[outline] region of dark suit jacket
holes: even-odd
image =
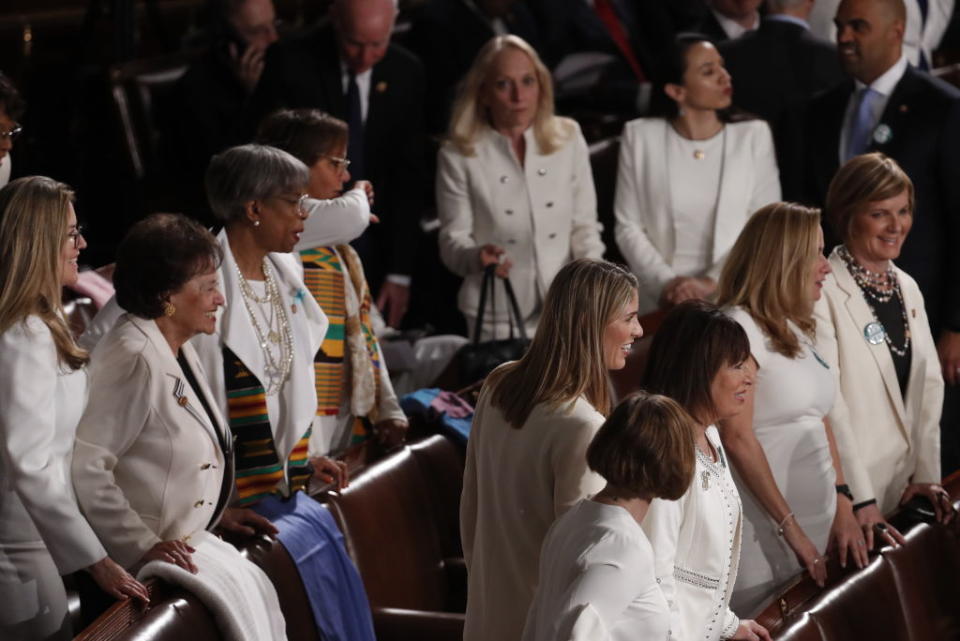
[[[695,30],[696,32],[701,33],[709,37],[714,43],[718,44],[729,40],[728,36],[720,24],[713,12],[708,9],[705,13],[704,17]]]
[[[431,133],[446,133],[451,106],[458,84],[471,66],[477,53],[495,34],[488,20],[474,7],[469,6],[464,0],[428,0],[411,13],[412,26],[403,43],[423,61],[427,80],[427,126]],[[502,19],[510,33],[521,37],[542,54],[538,28],[524,2],[516,2]]]
[[[364,160],[367,175],[353,177],[371,180],[376,190],[375,211],[382,221],[367,230],[371,247],[361,253],[371,290],[376,292],[386,273],[411,274],[416,248],[423,197],[428,188],[423,172],[424,150],[424,74],[422,65],[412,53],[392,43],[384,58],[373,67],[368,110],[364,133]],[[347,120],[347,107],[342,81],[338,50],[332,26],[326,25],[299,39],[273,47],[268,54],[264,71],[255,96],[260,117],[279,107],[320,109],[342,119]]]
[[[896,264],[916,279],[924,296],[933,331],[937,333],[942,327],[960,331],[960,184],[960,165],[956,153],[960,137],[960,91],[909,66],[889,100],[880,122],[890,128],[892,135],[886,143],[881,144],[873,140],[869,151],[880,151],[896,160],[913,181],[916,201],[913,226]],[[805,112],[803,160],[805,199],[822,207],[831,178],[839,167],[839,142],[843,119],[855,83],[848,81],[815,98]]]
[[[795,190],[790,183],[796,174],[784,152],[794,144],[792,138],[798,135],[798,128],[790,124],[788,117],[817,93],[842,82],[844,75],[839,65],[834,45],[813,36],[808,30],[794,23],[778,20],[764,19],[758,29],[733,40],[727,40],[718,45],[727,69],[731,73],[734,91],[733,100],[735,105],[768,121],[774,136],[784,193],[789,194]]]

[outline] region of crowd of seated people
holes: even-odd
[[[950,153],[960,134],[960,92],[915,65],[903,46],[916,12],[905,0],[841,0],[835,9],[836,59],[823,75],[780,67],[805,81],[772,85],[752,114],[738,108],[738,82],[756,94],[764,72],[751,76],[751,56],[781,56],[777,29],[820,57],[833,46],[807,33],[812,0],[689,2],[629,12],[620,0],[593,0],[582,5],[609,51],[580,60],[609,66],[611,90],[629,86],[631,111],[620,144],[614,203],[615,239],[627,265],[605,261],[588,143],[577,120],[557,114],[564,103],[553,82],[572,53],[555,47],[572,28],[537,3],[449,1],[481,27],[460,58],[438,69],[392,40],[398,10],[394,0],[333,0],[329,22],[301,38],[278,42],[270,0],[217,2],[223,43],[183,78],[200,139],[182,168],[205,198],[203,223],[182,214],[152,214],[131,227],[116,252],[113,291],[81,339],[72,333],[63,312],[63,288],[76,285],[84,239],[69,186],[48,177],[8,177],[24,101],[6,75],[0,79],[0,639],[72,639],[63,575],[84,570],[112,598],[150,600],[143,582],[155,576],[205,594],[226,638],[283,639],[286,633],[276,591],[266,574],[214,533],[276,536],[295,561],[321,638],[374,639],[365,587],[330,513],[306,493],[312,477],[341,490],[351,482],[342,452],[370,438],[391,449],[407,439],[408,423],[394,391],[378,327],[400,327],[412,301],[421,209],[432,200],[440,223],[433,265],[463,278],[459,294],[432,292],[432,305],[458,308],[478,342],[505,337],[511,330],[507,304],[477,327],[484,273],[494,273],[496,292],[514,292],[530,342],[521,358],[496,368],[482,384],[466,449],[459,524],[468,579],[464,639],[770,639],[754,617],[791,579],[805,572],[821,587],[827,580],[827,555],[862,569],[877,548],[905,543],[888,518],[900,506],[920,504],[944,527],[958,520],[940,479],[959,468],[960,278],[960,168]],[[647,313],[659,321],[634,394],[617,403],[608,379],[631,359]],[[414,43],[437,56],[432,32],[452,7],[431,1],[420,8]],[[656,17],[666,29],[651,56],[637,22]],[[726,53],[741,60],[734,74],[724,65]],[[673,34],[678,24],[705,32]]]

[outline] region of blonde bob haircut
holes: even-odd
[[[763,207],[751,216],[733,247],[721,273],[718,291],[718,305],[723,306],[742,306],[764,331],[775,351],[789,358],[796,358],[801,352],[800,341],[787,325],[790,320],[808,337],[813,338],[815,327],[809,293],[811,285],[811,265],[819,256],[818,246],[820,222],[820,211],[793,203],[779,202]]]
[[[588,467],[608,481],[607,491],[616,498],[627,499],[639,498],[649,500],[656,498],[676,501],[686,492],[693,478],[695,463],[695,438],[696,422],[677,402],[666,396],[639,391],[630,395],[620,402],[597,432],[589,446],[586,455]]]
[[[61,273],[61,254],[67,235],[70,206],[74,198],[74,192],[65,185],[47,177],[33,176],[13,180],[0,191],[0,333],[5,332],[18,322],[22,322],[32,315],[38,316],[51,331],[60,364],[74,370],[81,368],[88,360],[88,354],[76,344],[63,316]]]
[[[577,259],[562,268],[553,281],[545,297],[540,323],[527,351],[520,360],[500,367],[489,376],[485,385],[491,389],[491,403],[498,408],[512,427],[521,429],[535,406],[544,403],[552,404],[573,403],[581,396],[599,412],[606,415],[612,405],[603,350],[603,339],[606,328],[631,300],[638,290],[637,278],[624,267],[603,260]]]
[[[913,183],[896,161],[879,152],[874,152],[857,156],[851,159],[840,168],[830,183],[825,204],[824,215],[838,236],[845,242],[849,240],[855,215],[862,211],[871,203],[895,197],[906,191],[908,196],[908,209],[913,213],[915,200]]]
[[[484,93],[491,79],[492,69],[498,55],[507,48],[516,49],[526,54],[532,62],[539,87],[539,98],[533,125],[534,136],[541,154],[548,155],[558,150],[572,133],[573,128],[568,120],[555,116],[553,88],[551,75],[534,49],[523,39],[514,35],[500,35],[491,39],[481,48],[461,84],[453,106],[447,140],[464,156],[471,157],[475,155],[474,146],[482,130],[493,126],[488,110],[483,104]]]

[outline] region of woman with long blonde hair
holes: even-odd
[[[585,450],[612,407],[606,370],[623,369],[633,341],[643,334],[637,319],[637,281],[625,268],[603,261],[579,259],[561,268],[544,300],[544,320],[523,359],[501,366],[488,377],[479,399],[468,444],[460,517],[469,584],[464,641],[519,638],[536,587],[541,543],[554,520],[578,501],[603,489],[603,479],[588,470]]]
[[[829,547],[838,549],[841,566],[851,559],[860,568],[867,563],[867,552],[853,512],[833,434],[826,416],[834,404],[835,380],[824,359],[815,351],[813,308],[830,268],[824,255],[819,211],[791,203],[775,203],[762,208],[751,217],[731,251],[719,283],[719,302],[743,327],[749,337],[751,353],[758,366],[754,392],[745,411],[719,423],[721,438],[732,460],[743,503],[744,517],[741,560],[731,604],[738,613],[752,614],[795,574],[804,569],[822,586],[827,575],[823,556]]]
[[[436,187],[438,213],[441,224],[439,242],[442,261],[451,271],[464,278],[457,302],[472,330],[476,319],[485,266],[497,264],[497,275],[511,280],[526,327],[535,330],[546,290],[562,265],[578,257],[601,258],[604,252],[597,221],[596,200],[587,145],[575,121],[555,116],[551,76],[532,47],[518,36],[496,36],[481,49],[464,80],[454,105],[447,141],[439,151]],[[508,317],[505,304],[494,317],[486,314],[482,334],[505,336]]]
[[[136,597],[147,601],[146,589],[111,559],[78,509],[70,481],[70,462],[76,427],[86,400],[86,352],[75,344],[61,307],[61,287],[77,282],[77,255],[85,246],[72,205],[73,193],[67,186],[42,176],[17,179],[0,191],[0,449],[0,630],[0,637],[8,641],[72,638],[62,575],[86,568],[100,587],[116,598]]]

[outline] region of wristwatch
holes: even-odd
[[[837,484],[835,487],[837,493],[846,496],[853,504],[854,498],[852,492],[847,484]]]

